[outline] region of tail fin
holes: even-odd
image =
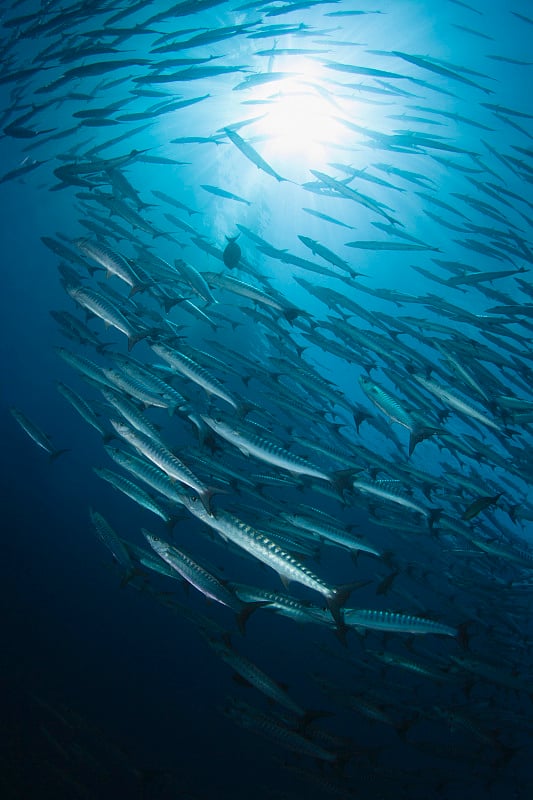
[[[258,609],[266,605],[270,605],[269,601],[255,601],[253,602],[245,603],[243,607],[236,617],[239,630],[242,635],[245,635],[245,626],[250,616]]]
[[[50,453],[49,458],[50,462],[53,462],[63,454],[70,452],[70,448],[64,448],[66,449],[62,449],[56,450]]]

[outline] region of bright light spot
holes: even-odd
[[[271,150],[289,157],[300,156],[319,160],[328,144],[339,137],[339,124],[334,117],[331,105],[313,90],[300,86],[298,90],[283,90],[273,103],[261,125],[263,132],[272,138]]]

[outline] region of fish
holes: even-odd
[[[273,177],[279,182],[287,181],[287,179],[278,174],[259,154],[250,144],[240,137],[240,136],[233,128],[225,127],[224,131],[226,135],[239,151],[260,170]]]
[[[215,490],[207,486],[194,475],[189,468],[168,449],[162,441],[154,439],[118,420],[111,418],[110,422],[116,432],[146,458],[157,466],[173,480],[180,482],[196,490],[208,514],[210,514],[210,498]]]
[[[168,362],[172,368],[192,380],[197,384],[202,387],[207,394],[216,396],[223,400],[237,411],[241,409],[241,402],[224,389],[223,385],[202,366],[186,355],[173,348],[160,344],[152,344],[151,347],[154,353],[164,360]]]
[[[268,536],[250,526],[228,512],[218,509],[215,514],[210,514],[205,507],[199,507],[194,496],[189,495],[184,500],[184,505],[192,514],[212,528],[225,540],[230,541],[250,554],[255,558],[275,570],[285,582],[294,581],[318,592],[323,595],[335,621],[339,624],[340,620],[339,610],[346,598],[346,589],[333,587],[316,575],[302,563],[277,544]]]
[[[111,325],[126,335],[128,342],[128,350],[131,350],[134,345],[149,334],[149,330],[136,331],[120,310],[110,300],[99,293],[83,287],[70,287],[67,291],[72,298],[84,308],[102,319],[107,327]]]
[[[221,197],[225,199],[230,199],[244,204],[249,206],[253,204],[249,201],[233,193],[216,186],[209,185],[205,184],[201,184],[201,188],[210,193]]]
[[[243,634],[246,622],[251,613],[264,605],[262,602],[250,603],[244,603],[222,582],[214,575],[185,552],[167,543],[144,528],[140,530],[151,548],[174,570],[198,590],[207,598],[230,608],[236,612],[239,628]]]
[[[228,243],[223,252],[223,260],[225,265],[229,268],[234,268],[238,266],[242,253],[240,246],[236,242],[237,237],[226,237]]]
[[[456,628],[433,620],[395,612],[360,609],[344,609],[344,624],[350,627],[377,629],[397,633],[420,634],[435,634],[455,637],[459,634]]]
[[[44,432],[19,409],[15,407],[11,407],[10,412],[14,419],[35,444],[47,452],[51,461],[55,461],[61,455],[70,451],[67,449],[55,449],[48,435]]]

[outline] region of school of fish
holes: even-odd
[[[56,324],[58,414],[77,413],[103,443],[94,474],[140,510],[138,531],[126,530],[87,492],[87,527],[107,548],[124,586],[141,588],[192,623],[216,658],[250,687],[220,701],[224,715],[281,755],[285,772],[311,797],[376,798],[457,797],[457,761],[473,764],[472,784],[496,798],[525,757],[532,726],[533,456],[533,302],[531,228],[533,224],[533,106],[508,104],[506,85],[494,76],[494,63],[516,84],[531,82],[532,62],[501,40],[483,3],[443,2],[449,32],[473,53],[466,63],[428,54],[422,34],[395,39],[395,26],[410,3],[385,2],[379,8],[337,0],[131,2],[111,0],[17,0],[1,18],[2,147],[19,148],[20,161],[3,156],[4,203],[12,181],[37,182],[44,203],[68,195],[72,210],[62,230],[41,232],[42,247],[55,257],[63,301],[49,310]],[[283,660],[275,676],[263,667],[260,642],[251,650],[259,618],[268,619],[280,641],[316,626],[316,663],[302,663],[303,685],[283,686]],[[269,128],[269,116],[288,99],[317,103],[316,138],[284,156],[283,135]],[[28,405],[12,404],[13,421],[56,463],[70,458],[76,444],[44,433],[52,426]],[[518,39],[533,41],[533,17],[503,2],[495,4]],[[192,586],[187,603],[169,597],[177,582]],[[401,744],[402,764],[388,757],[391,730]],[[516,797],[527,797],[533,783],[520,777]],[[346,735],[346,719],[357,719],[354,736]]]

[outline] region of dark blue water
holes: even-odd
[[[22,2],[3,8],[1,98],[2,385],[3,505],[1,580],[3,608],[0,788],[4,798],[323,798],[530,797],[531,787],[532,636],[531,349],[532,10],[530,3],[387,2],[291,5],[147,3],[115,20],[126,7],[109,2],[71,4]],[[92,529],[88,508],[97,509],[124,540],[146,548],[142,526],[188,551],[221,579],[284,592],[276,572],[234,549],[182,509],[173,530],[97,476],[93,467],[119,470],[103,449],[101,436],[81,419],[56,389],[62,381],[88,400],[108,430],[110,413],[97,389],[56,355],[59,346],[109,368],[113,356],[65,337],[49,311],[67,310],[86,323],[110,351],[128,354],[126,336],[74,303],[60,281],[61,258],[41,241],[50,236],[82,257],[75,243],[81,236],[97,241],[86,222],[107,226],[106,244],[155,276],[147,255],[244,280],[302,312],[289,324],[280,311],[215,288],[216,306],[175,286],[212,320],[197,319],[180,303],[166,311],[157,299],[158,279],[136,297],[135,318],[152,330],[130,353],[144,365],[160,364],[148,345],[168,335],[167,319],[229,392],[257,408],[244,422],[328,472],[346,465],[297,441],[301,437],[343,453],[367,481],[401,480],[401,496],[435,512],[435,523],[395,502],[353,490],[341,496],[325,481],[259,489],[268,466],[216,437],[201,454],[238,475],[212,503],[259,527],[285,510],[321,509],[372,542],[383,558],[322,545],[306,565],[333,586],[368,580],[346,603],[352,608],[389,610],[433,619],[468,634],[468,638],[350,630],[343,644],[331,623],[302,625],[261,608],[240,636],[231,610],[146,569],[129,580]],[[309,726],[289,720],[256,689],[238,682],[181,606],[214,620],[236,650],[282,684],[302,708],[326,712]],[[98,195],[114,191],[103,168],[81,172],[89,187],[76,183],[76,167],[124,156],[145,149],[119,168],[142,203],[114,194],[153,226],[155,237],[99,204]],[[408,454],[409,432],[372,403],[358,381],[364,375],[438,430]],[[145,412],[170,448],[192,466],[200,438],[186,415],[152,407]],[[303,754],[261,730],[260,712],[335,755],[334,764]],[[489,418],[492,428],[423,391],[413,375],[433,379]],[[15,406],[67,453],[51,462],[8,413]],[[173,384],[197,410],[230,413],[230,406],[180,377]],[[221,252],[237,234],[243,260],[231,270],[166,215],[192,226],[200,240]],[[441,671],[441,680],[382,663],[377,650]],[[232,72],[159,83],[159,76],[204,66],[240,69]],[[257,715],[251,729],[228,718],[233,697],[250,705]],[[119,59],[147,61],[94,75],[67,72]],[[260,169],[227,137],[231,127],[266,161]],[[188,38],[239,25],[227,39],[183,46]],[[355,277],[305,245],[300,236],[317,242],[348,265]],[[315,293],[331,289],[363,308],[347,313],[338,299],[324,303]],[[306,367],[329,382],[327,390],[310,389],[297,370]],[[293,582],[290,595],[323,607],[322,596]],[[80,284],[95,289],[105,274],[77,268]],[[115,276],[98,289],[119,292],[126,310],[128,287]],[[499,497],[468,520],[460,519],[476,498]],[[394,722],[372,719],[353,703],[364,699]],[[157,104],[200,98],[195,104],[161,114]],[[161,191],[198,213],[188,214],[152,194]],[[283,254],[309,260],[323,273],[289,263]],[[220,475],[198,465],[205,482],[222,486]],[[29,158],[44,162],[24,174],[10,175]],[[441,348],[455,357],[472,381],[452,369]],[[164,65],[171,59],[211,58],[203,64]],[[446,529],[440,515],[465,527],[464,536]],[[79,112],[107,107],[94,125]],[[218,142],[171,142],[181,137],[218,137]],[[342,356],[325,349],[320,335],[344,349]],[[248,202],[223,197],[201,187],[217,187]],[[389,245],[410,243],[429,249],[393,250]],[[375,420],[353,424],[358,408]],[[86,45],[115,49],[83,56]],[[476,282],[473,273],[509,272]],[[62,184],[56,171],[67,164],[72,170]],[[396,385],[386,371],[393,366],[402,382]],[[263,84],[256,76],[287,73]],[[272,478],[288,477],[287,471],[269,468]],[[290,359],[279,379],[278,357]],[[315,53],[274,53],[290,47]],[[261,251],[249,233],[268,242]]]

